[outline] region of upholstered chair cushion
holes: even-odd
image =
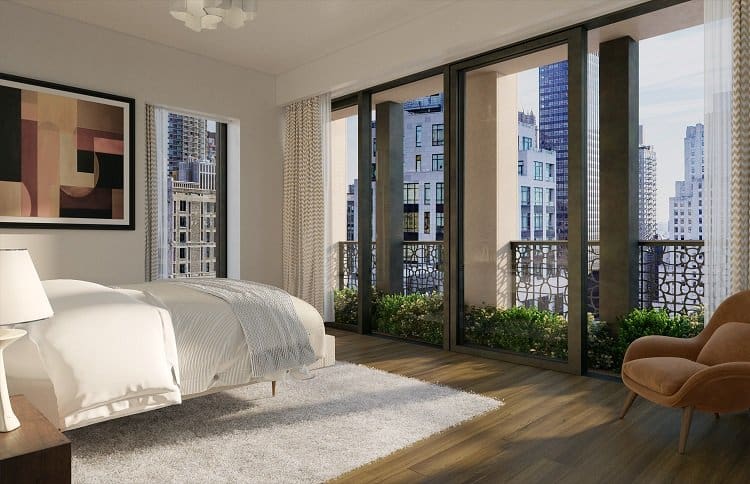
[[[708,367],[706,365],[683,358],[671,357],[650,357],[629,361],[623,365],[622,370],[625,375],[635,382],[657,393],[667,396],[675,394],[692,375]]]
[[[730,362],[750,362],[750,324],[746,323],[728,322],[718,327],[703,347],[697,358],[697,362],[707,365],[713,365]]]

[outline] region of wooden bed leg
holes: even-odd
[[[623,419],[631,407],[637,396],[636,392],[631,391],[630,392],[626,398],[626,399],[622,408],[621,413],[619,419]]]
[[[276,395],[276,381],[273,381],[271,382],[272,396],[274,396]]]
[[[682,421],[680,437],[678,450],[679,454],[684,454],[685,449],[690,428],[692,419],[693,412],[694,408],[690,406],[683,409]]]

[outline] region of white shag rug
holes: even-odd
[[[208,482],[309,483],[326,481],[471,418],[501,406],[501,401],[348,363],[338,363],[333,367],[314,371],[315,378],[303,381],[289,380],[278,384],[276,397],[271,398],[270,383],[254,385],[185,401],[180,405],[110,421],[67,432],[72,442],[72,481],[84,483],[120,482],[135,483],[156,482],[163,483]]]

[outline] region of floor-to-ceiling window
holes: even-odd
[[[226,182],[225,178],[227,158],[227,127],[225,123],[198,115],[194,115],[156,108],[157,158],[161,171],[159,175],[160,185],[159,218],[160,246],[162,252],[160,278],[224,277],[226,273],[225,235],[226,231]]]
[[[445,219],[445,106],[442,75],[429,78],[374,93],[371,102],[372,174],[372,284],[374,288],[372,300],[372,328],[375,332],[439,345],[443,344],[444,251]]]
[[[619,371],[626,347],[637,337],[652,334],[687,337],[697,334],[703,327],[705,240],[707,216],[704,140],[704,42],[702,2],[690,1],[666,9],[593,30],[589,34],[589,48],[603,72],[599,83],[590,86],[590,97],[600,100],[601,119],[596,118],[596,128],[602,139],[601,189],[602,223],[610,228],[594,245],[604,255],[601,266],[596,266],[595,283],[602,281],[602,295],[590,317],[588,365],[594,370]],[[634,247],[619,265],[611,263],[611,243],[606,240],[612,232],[626,225],[633,226]],[[615,164],[631,170],[631,175],[619,179],[619,186],[631,186],[632,208],[616,207],[609,203],[614,195],[610,168]],[[631,79],[615,87],[606,76],[613,69],[632,72]],[[621,116],[626,108],[608,105],[630,89],[629,116]],[[629,150],[628,167],[616,159],[616,149]],[[629,129],[629,139],[612,133],[626,124]],[[610,285],[618,279],[621,290],[615,293]],[[621,295],[633,291],[627,301]],[[632,274],[623,278],[623,268]],[[613,229],[613,218],[618,226]]]
[[[462,71],[462,157],[462,225],[463,297],[461,340],[464,345],[562,361],[568,359],[568,186],[568,89],[569,85],[567,44]]]

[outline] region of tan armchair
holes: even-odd
[[[623,383],[630,389],[620,416],[622,420],[638,396],[664,406],[684,409],[678,450],[684,452],[694,409],[711,412],[716,415],[750,409],[750,291],[744,291],[727,298],[717,309],[703,331],[694,338],[684,339],[661,336],[648,336],[637,339],[629,346],[624,359],[622,370]]]

